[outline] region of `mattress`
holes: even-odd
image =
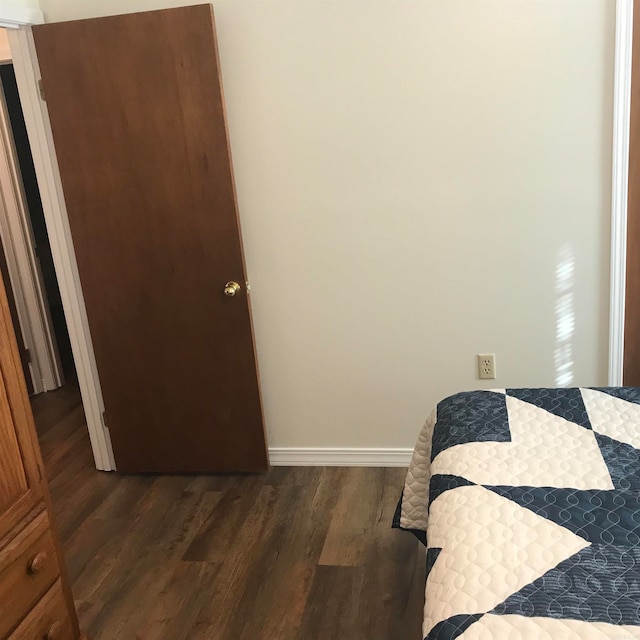
[[[640,640],[640,388],[575,388],[571,389],[509,389],[459,393],[438,403],[419,435],[393,525],[414,532],[428,547],[423,637],[430,640]]]

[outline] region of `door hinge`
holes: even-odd
[[[41,77],[38,81],[38,87],[41,99],[46,102],[44,87]]]
[[[107,428],[106,421],[106,410],[105,410],[103,411],[102,412],[102,423],[104,428]]]
[[[33,363],[32,354],[29,348],[26,348],[24,349],[25,359],[27,363]]]

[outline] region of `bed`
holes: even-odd
[[[640,388],[575,388],[571,389],[507,389],[459,393],[439,403],[420,433],[394,520],[394,526],[414,533],[428,547],[423,636],[427,640],[640,640]]]

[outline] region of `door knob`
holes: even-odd
[[[227,282],[224,288],[224,292],[225,296],[230,297],[235,297],[239,293],[241,289],[240,285],[237,282],[231,281]]]
[[[59,621],[55,621],[48,629],[45,636],[45,640],[57,640],[60,636],[60,632],[62,629],[62,623]]]
[[[28,571],[31,575],[35,575],[41,572],[47,562],[48,558],[48,554],[42,550],[31,560],[28,566]]]

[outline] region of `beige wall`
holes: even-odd
[[[41,12],[41,3],[37,0],[2,0],[2,10],[3,14],[12,13],[14,10],[32,12]]]
[[[398,1],[223,0],[215,4],[229,122],[253,304],[268,430],[271,446],[410,447],[428,410],[443,395],[468,388],[606,383],[612,86],[615,6],[613,0],[513,1],[466,0]],[[176,5],[175,0],[40,0],[48,21]],[[474,355],[480,352],[496,352],[498,379],[482,385],[476,378]]]
[[[2,19],[7,21],[12,24],[16,23],[25,24],[41,23],[43,19],[39,0],[2,0],[0,3],[0,12]]]

